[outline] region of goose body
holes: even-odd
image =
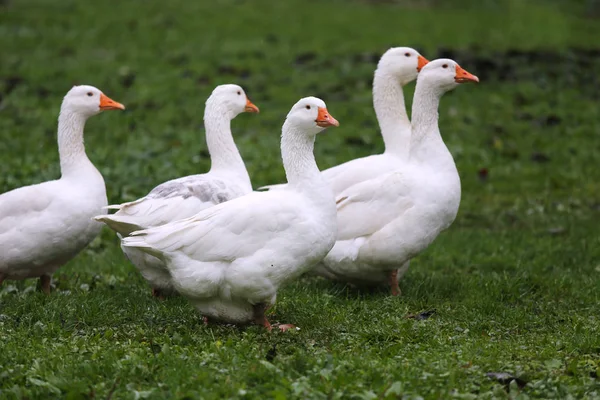
[[[232,119],[242,112],[258,112],[258,108],[250,102],[242,88],[236,85],[221,85],[216,88],[206,102],[204,120],[206,128],[206,138],[212,164],[211,170],[207,173],[189,176],[171,180],[157,186],[146,196],[135,201],[108,207],[119,211],[111,215],[103,215],[95,218],[99,221],[104,222],[122,238],[128,235],[134,230],[155,227],[192,216],[201,211],[251,192],[252,188],[249,176],[232,136],[230,125]],[[173,291],[170,275],[165,265],[160,259],[131,247],[121,246],[125,255],[138,269],[151,286],[155,295],[167,294]]]
[[[419,75],[413,105],[412,133],[409,160],[398,169],[369,180],[361,182],[341,192],[336,198],[338,221],[338,238],[336,244],[320,266],[333,278],[359,284],[373,284],[386,283],[392,285],[392,294],[400,294],[397,283],[398,267],[405,269],[409,260],[428,247],[440,232],[448,228],[454,220],[458,211],[461,196],[460,179],[452,156],[443,142],[438,126],[438,107],[441,96],[462,82],[478,81],[476,77],[466,72],[452,60],[440,59],[426,65]]]
[[[333,195],[317,168],[313,153],[315,135],[325,127],[338,124],[328,113],[322,100],[310,97],[301,100],[292,108],[283,127],[281,147],[283,161],[289,184],[282,190],[266,192],[254,192],[203,211],[190,218],[134,233],[123,239],[123,246],[139,249],[164,261],[172,277],[172,281],[177,291],[188,298],[201,314],[208,318],[233,323],[255,322],[271,329],[263,312],[274,303],[279,287],[309,270],[326,255],[333,245],[336,237],[336,210]]]
[[[61,179],[19,188],[0,195],[0,282],[5,279],[17,280],[38,277],[42,278],[42,290],[49,292],[51,274],[76,255],[100,233],[101,225],[91,219],[108,204],[103,177],[86,156],[83,141],[83,131],[86,119],[104,110],[113,109],[124,109],[123,105],[113,101],[96,88],[89,86],[75,86],[65,96],[59,117],[58,140],[61,169]]]

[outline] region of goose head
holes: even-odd
[[[394,47],[396,48],[391,48],[384,53],[379,62],[377,67],[378,71],[391,75],[397,78],[401,85],[404,85],[416,79],[419,72],[428,62],[428,60],[422,56],[415,50],[409,47]]]
[[[452,90],[461,83],[474,82],[479,82],[479,78],[465,70],[454,61],[450,59],[437,59],[428,63],[421,71],[418,77],[418,80],[424,82],[428,82],[437,86],[444,92]]]
[[[78,86],[74,86],[65,96],[63,100],[62,108],[79,113],[87,117],[93,116],[105,110],[124,110],[126,106],[113,100],[108,97],[98,89],[92,86],[86,85],[80,85]]]
[[[287,116],[287,122],[314,136],[328,127],[333,126],[339,126],[339,122],[328,112],[325,102],[319,98],[313,97],[307,97],[298,101],[291,109]]]
[[[243,112],[257,113],[259,112],[259,108],[251,102],[242,87],[234,84],[224,84],[216,87],[207,101],[207,103],[212,102],[224,106],[230,113],[231,119]]]

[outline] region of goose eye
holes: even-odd
[[[241,95],[241,91],[238,91],[237,94],[240,95]]]
[[[411,56],[410,53],[406,52],[408,53],[405,53],[406,58],[407,57],[410,57]]]
[[[87,92],[87,96],[91,97],[92,95],[93,97],[93,93],[91,92]]]
[[[448,64],[445,64],[441,67],[445,68],[448,68]]]
[[[307,110],[310,110],[311,108],[310,104],[309,106],[308,104],[306,107]]]

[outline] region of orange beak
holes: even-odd
[[[420,72],[423,67],[430,62],[424,57],[420,55],[418,57],[418,62],[417,71]]]
[[[100,104],[99,106],[101,110],[114,110],[118,109],[122,110],[126,109],[124,105],[113,100],[108,97],[102,93],[100,95]]]
[[[465,70],[457,64],[456,66],[455,75],[455,82],[459,83],[474,82],[479,82],[479,78]]]
[[[259,113],[259,108],[255,105],[247,98],[246,105],[244,110],[245,112],[254,113]]]
[[[339,126],[339,122],[333,117],[328,113],[327,109],[323,107],[319,107],[318,110],[318,115],[316,121],[315,119],[316,124],[320,127],[324,127],[324,128],[332,126]]]

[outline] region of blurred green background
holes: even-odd
[[[203,104],[216,84],[239,83],[261,110],[260,115],[240,115],[231,126],[255,187],[284,180],[278,141],[285,114],[301,96],[321,96],[342,126],[318,137],[315,154],[322,169],[384,149],[371,102],[371,79],[379,56],[391,46],[412,46],[429,59],[448,56],[482,79],[480,85],[464,85],[442,98],[439,127],[462,176],[463,198],[456,222],[423,254],[416,258],[402,283],[403,297],[391,299],[384,292],[366,293],[307,277],[282,291],[271,319],[297,323],[301,332],[268,335],[259,328],[204,327],[193,309],[182,298],[156,302],[139,275],[120,253],[115,235],[107,229],[79,256],[55,274],[56,291],[49,298],[32,291],[35,281],[5,283],[0,290],[0,397],[7,398],[421,398],[599,398],[600,359],[600,242],[597,225],[600,209],[600,85],[600,5],[598,1],[430,0],[141,1],[1,0],[0,13],[0,192],[60,176],[55,129],[61,99],[73,84],[92,84],[127,106],[127,111],[104,113],[87,121],[86,151],[105,178],[110,203],[134,200],[167,179],[207,171],[210,165],[202,125]],[[486,372],[506,372],[519,380],[488,378]],[[436,309],[426,321],[405,317]],[[404,90],[409,110],[414,84]]]

